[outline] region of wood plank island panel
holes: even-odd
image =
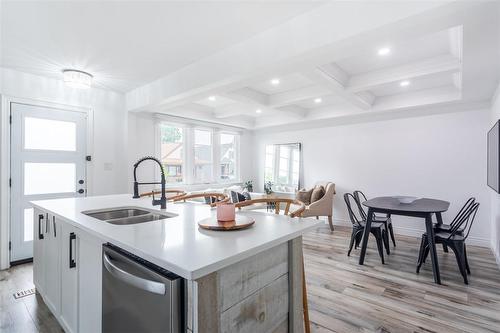
[[[346,227],[337,227],[332,235],[327,226],[322,226],[315,231],[305,234],[303,242],[307,288],[312,332],[324,333],[337,332],[500,332],[500,272],[493,255],[488,248],[468,246],[468,254],[472,272],[468,286],[464,285],[452,252],[445,254],[439,246],[438,254],[443,286],[434,284],[430,262],[425,263],[419,275],[415,274],[415,268],[420,240],[414,237],[396,235],[398,247],[392,248],[385,265],[380,262],[374,242],[371,237],[364,266],[358,265],[359,254],[360,250],[355,250],[347,257],[351,229]]]
[[[298,237],[292,240],[269,249],[194,281],[188,281],[187,288],[187,323],[189,332],[215,332],[225,333],[238,332],[245,333],[303,332],[302,275],[302,237]]]

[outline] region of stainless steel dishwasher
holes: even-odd
[[[183,301],[184,291],[184,282],[182,278],[176,275],[108,243],[103,246],[102,311],[102,332],[181,332],[184,328],[184,305]]]

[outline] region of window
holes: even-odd
[[[195,169],[194,173],[195,183],[208,183],[212,182],[213,177],[212,162],[212,131],[207,130],[194,129],[194,163]]]
[[[180,183],[184,182],[183,175],[184,156],[183,151],[184,133],[183,128],[176,126],[172,126],[162,123],[160,125],[160,142],[161,140],[160,158],[166,174],[166,183]]]
[[[300,177],[300,152],[301,148],[300,144],[278,144],[274,145],[266,145],[264,172],[265,182],[270,182],[273,184],[272,189],[278,192],[293,192],[298,190]]]
[[[237,167],[236,153],[237,151],[237,139],[236,135],[232,134],[224,133],[220,133],[220,177],[221,181],[235,181],[237,177],[236,171]]]
[[[216,128],[204,127],[191,127],[186,125],[160,122],[158,132],[160,137],[158,139],[161,143],[161,149],[159,149],[160,158],[166,174],[166,180],[168,184],[202,184],[222,182],[239,182],[239,134],[230,132],[219,132]]]

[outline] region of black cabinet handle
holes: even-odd
[[[42,232],[42,226],[41,226],[43,218],[44,218],[44,216],[43,214],[39,214],[38,219],[38,239],[44,239],[44,236]]]
[[[76,262],[73,257],[73,240],[77,241],[76,240],[76,234],[73,232],[71,232],[69,236],[69,268],[75,268],[76,266]]]
[[[53,230],[55,239],[57,237],[56,234],[56,229],[55,216],[53,216]]]
[[[79,189],[78,192],[79,194],[83,194],[84,193],[84,189]]]

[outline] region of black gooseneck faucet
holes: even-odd
[[[133,198],[135,199],[140,198],[139,191],[139,185],[154,185],[161,184],[161,197],[158,201],[154,197],[154,190],[153,193],[153,199],[152,203],[155,207],[155,205],[161,205],[161,209],[166,209],[166,204],[167,202],[165,188],[166,185],[164,169],[163,168],[160,161],[156,158],[151,156],[147,156],[138,160],[134,165],[134,172],[133,170],[134,178],[134,194]],[[155,182],[145,182],[139,183],[137,180],[136,170],[139,165],[146,160],[151,160],[156,162],[160,166],[161,174],[161,183]]]

